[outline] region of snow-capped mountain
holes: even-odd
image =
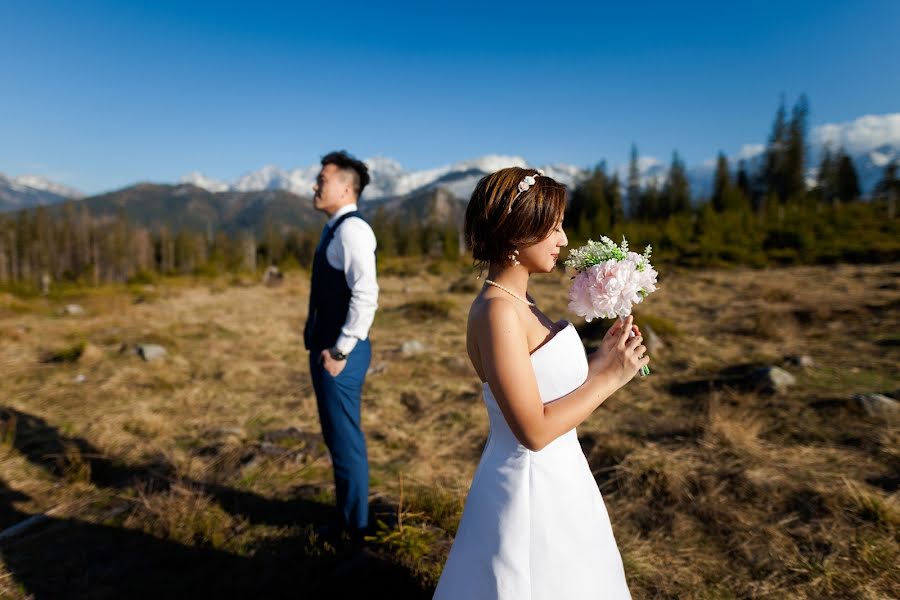
[[[475,159],[462,161],[435,168],[408,172],[397,160],[381,156],[377,156],[364,161],[369,169],[371,180],[363,195],[364,200],[375,200],[407,195],[416,191],[441,187],[459,198],[468,198],[481,177],[498,169],[511,166],[528,167],[529,163],[521,156],[487,155]],[[181,183],[190,183],[211,191],[255,191],[281,189],[305,196],[311,195],[320,166],[316,164],[303,168],[284,170],[272,164],[244,175],[231,184],[209,178],[198,172],[194,172],[181,178]],[[567,185],[576,184],[584,175],[584,170],[576,166],[564,164],[538,166],[548,175]]]
[[[480,177],[501,168],[510,166],[529,167],[529,162],[520,156],[488,155],[475,159],[462,161],[431,169],[408,171],[396,160],[379,156],[365,160],[370,170],[371,181],[363,195],[363,200],[377,200],[408,195],[417,191],[440,188],[461,199],[469,198]],[[208,178],[196,172],[182,178],[181,183],[190,183],[211,191],[255,191],[283,189],[304,196],[310,195],[319,169],[317,165],[287,171],[271,165],[246,174],[231,184]],[[892,160],[900,160],[900,144],[885,144],[869,151],[851,154],[860,176],[861,189],[868,194],[882,177],[884,167]],[[698,199],[711,195],[716,159],[709,159],[701,163],[687,166],[687,173],[693,196]],[[653,183],[662,187],[668,175],[669,164],[653,156],[640,156],[638,162],[642,187]],[[748,144],[735,154],[728,157],[733,176],[737,170],[739,162],[743,160],[748,173],[756,173],[763,165],[765,148],[762,144]],[[574,165],[559,163],[538,166],[549,176],[572,188],[587,176],[588,170]],[[814,145],[810,148],[810,164],[806,179],[810,186],[814,185],[818,162],[821,158],[822,147]],[[621,164],[609,171],[618,175],[623,187],[627,184],[628,164]]]
[[[74,188],[53,182],[43,177],[34,175],[26,175],[9,178],[0,173],[0,212],[17,210],[34,206],[54,204],[70,199],[82,198],[83,194]]]
[[[44,177],[36,175],[22,175],[11,179],[15,184],[73,199],[77,199],[85,196],[80,191],[72,187],[54,182]]]
[[[371,179],[363,194],[363,201],[400,197],[424,190],[440,188],[461,199],[468,199],[481,177],[501,168],[512,166],[540,168],[549,176],[572,188],[587,176],[588,170],[577,166],[561,163],[549,165],[532,165],[521,156],[487,155],[430,169],[408,171],[397,161],[387,157],[377,156],[364,161],[369,168]],[[272,165],[245,174],[231,184],[193,172],[181,178],[180,183],[190,183],[212,192],[284,190],[303,196],[310,196],[319,168],[318,164],[288,171]],[[851,155],[858,170],[863,193],[868,194],[882,177],[884,167],[892,160],[900,160],[900,142],[864,150],[859,148]],[[711,194],[715,169],[715,159],[709,159],[701,163],[687,166],[687,173],[694,199],[708,198]],[[663,186],[668,175],[669,164],[653,156],[642,156],[637,160],[642,184]],[[761,144],[747,144],[728,159],[734,176],[742,159],[749,174],[757,172],[764,162],[765,146]],[[807,182],[810,186],[814,185],[823,147],[819,138],[814,138],[810,148]],[[610,170],[618,175],[623,187],[627,184],[628,165],[623,163]]]
[[[211,192],[221,192],[228,191],[230,188],[229,184],[219,180],[205,176],[198,171],[194,171],[180,178],[179,183],[193,185]]]
[[[291,171],[285,171],[273,165],[268,165],[257,171],[248,173],[239,178],[230,188],[233,191],[253,191],[282,189],[299,195],[308,196],[312,194],[312,187],[319,169],[317,165],[304,168],[298,168]]]
[[[882,179],[884,175],[884,169],[889,163],[894,162],[900,165],[900,145],[885,144],[862,154],[857,154],[854,158],[854,163],[857,169],[860,183],[860,188],[866,193],[870,193]]]

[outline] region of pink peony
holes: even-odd
[[[589,322],[598,317],[608,318],[623,317],[629,315],[634,304],[640,303],[645,295],[656,290],[656,282],[657,272],[648,265],[641,271],[637,270],[641,256],[630,251],[625,260],[619,261],[610,259],[593,266],[577,275],[569,292],[569,309]]]
[[[602,316],[595,311],[592,299],[591,290],[592,280],[588,271],[582,271],[576,276],[572,285],[569,290],[569,301],[568,308],[577,315],[584,317],[587,322]]]

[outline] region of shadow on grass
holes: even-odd
[[[693,397],[702,395],[726,388],[747,392],[758,391],[759,382],[755,375],[766,366],[762,363],[745,363],[727,367],[720,370],[714,375],[708,377],[672,383],[668,387],[669,392],[674,396],[683,397]]]
[[[390,598],[429,598],[430,594],[407,569],[364,547],[340,544],[324,553],[322,543],[311,549],[309,532],[332,525],[333,507],[311,499],[274,500],[217,484],[179,479],[176,483],[201,492],[228,512],[253,524],[287,526],[293,534],[251,543],[240,555],[201,545],[186,545],[125,527],[66,518],[48,518],[24,532],[0,541],[3,562],[26,594],[38,598],[118,598],[281,597],[326,598],[363,597],[376,590]],[[102,488],[116,490],[135,488],[155,493],[167,491],[175,482],[173,467],[161,460],[133,466],[104,456],[86,440],[63,435],[43,419],[19,411],[5,410],[6,416],[17,424],[12,446],[28,460],[60,478],[82,479]],[[16,509],[14,503],[29,499],[0,478],[0,526],[7,527],[32,516]]]

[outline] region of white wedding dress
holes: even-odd
[[[487,383],[482,388],[490,420],[490,433],[467,498],[457,534],[435,592],[434,600],[588,600],[630,598],[622,563],[603,501],[573,428],[536,453],[519,444],[505,420]],[[589,371],[582,342],[571,322],[530,356],[542,400],[546,404],[571,392],[584,382]]]

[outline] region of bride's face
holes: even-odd
[[[561,218],[552,232],[543,240],[529,247],[519,250],[518,261],[531,272],[552,272],[558,259],[561,248],[567,246],[568,240],[562,226]]]

